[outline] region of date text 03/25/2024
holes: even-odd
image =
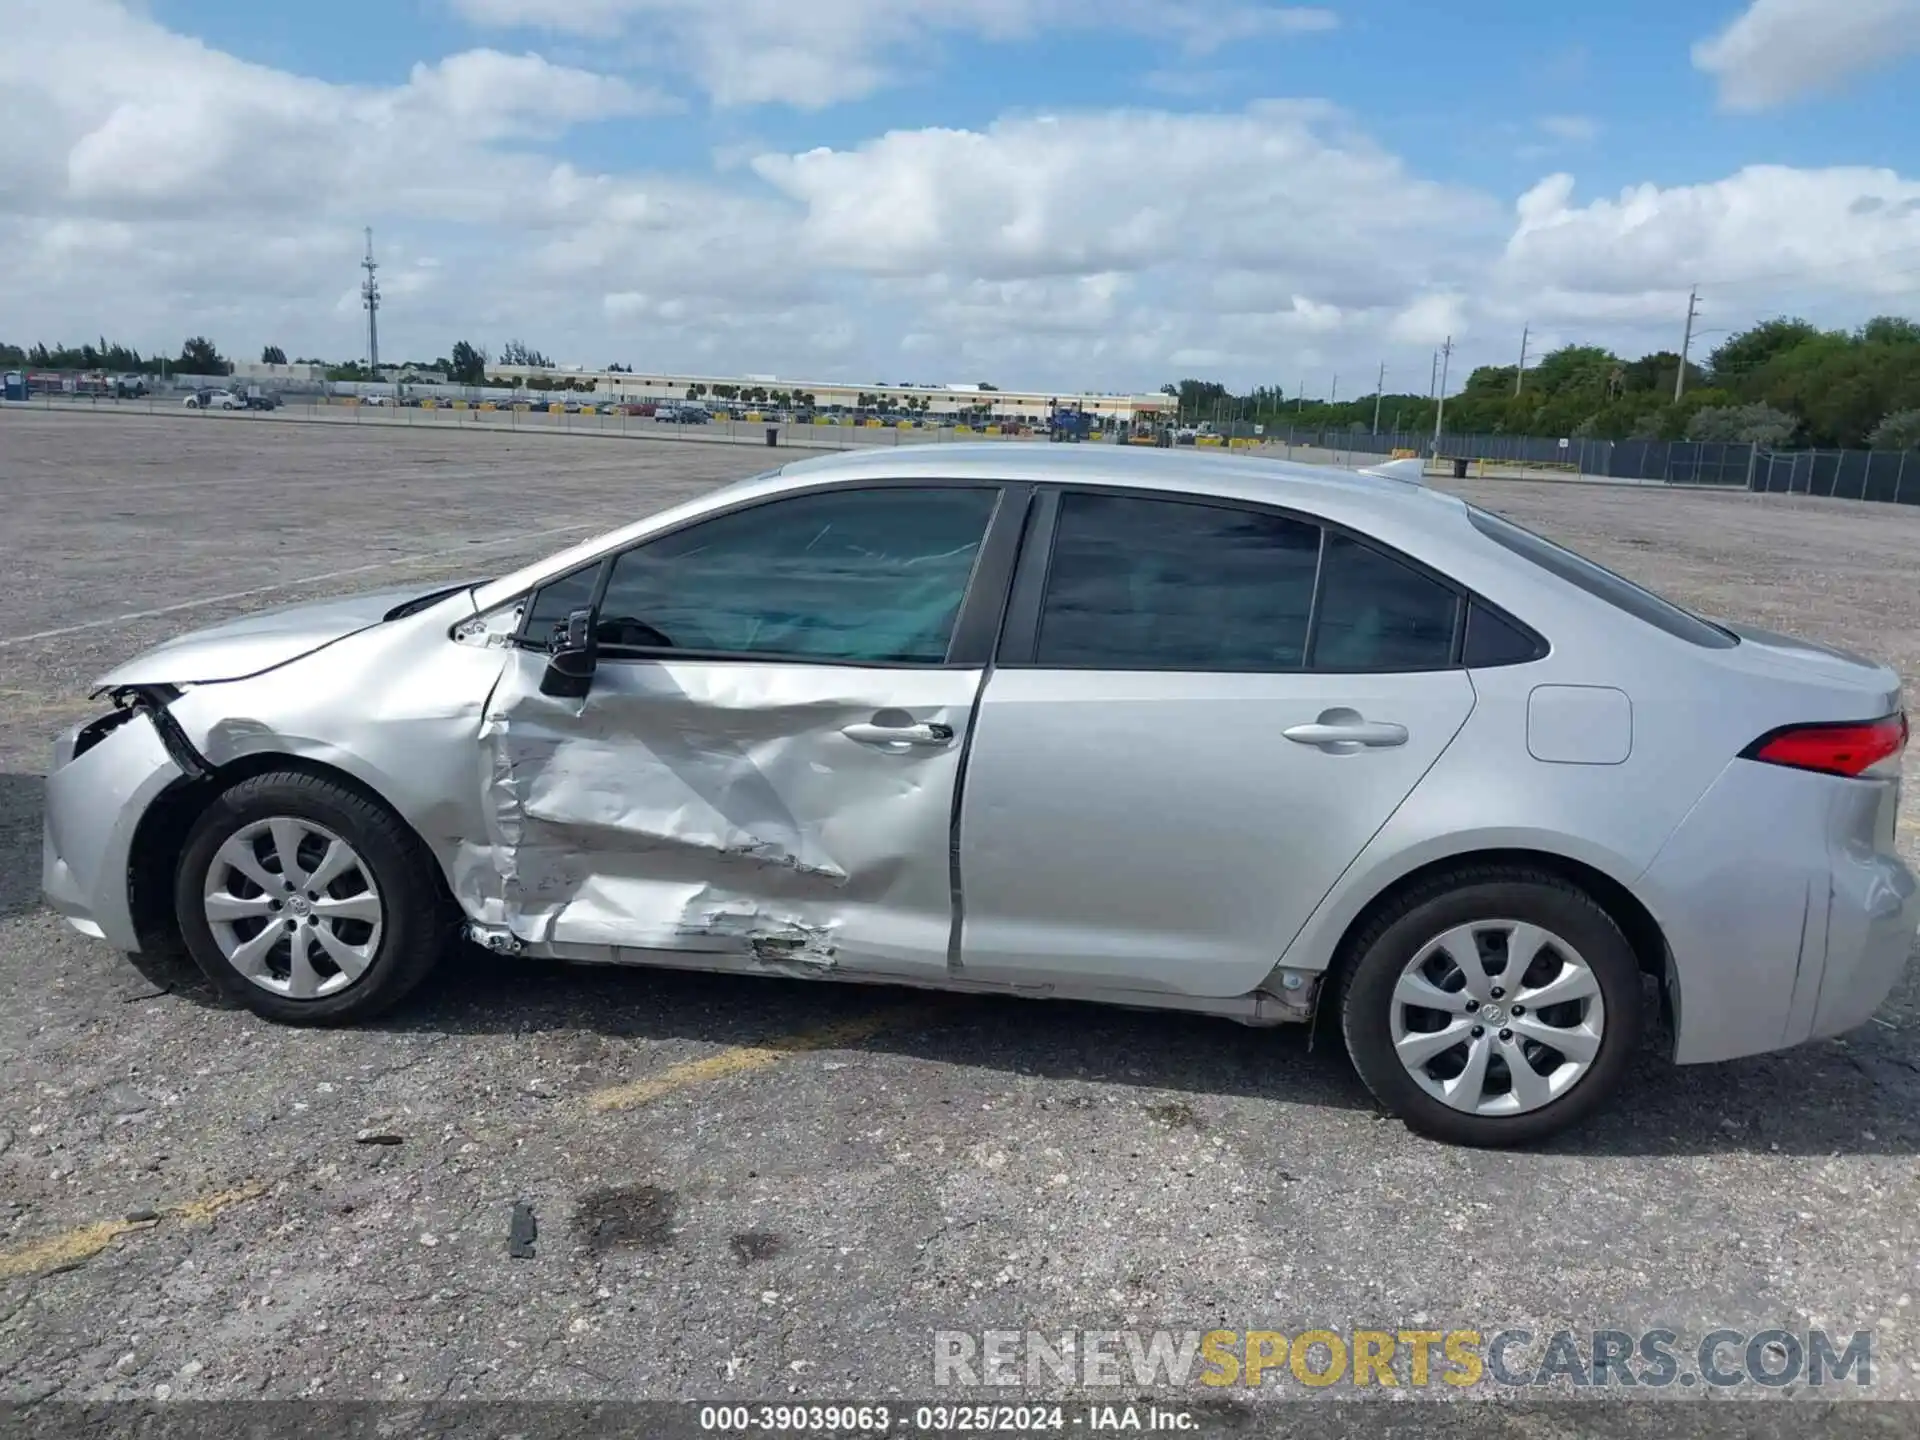
[[[1100,1404],[1072,1408],[1058,1405],[937,1404],[898,1409],[883,1405],[720,1405],[700,1407],[699,1427],[702,1431],[725,1434],[889,1433],[976,1434],[1122,1433],[1127,1432],[1190,1433],[1199,1430],[1199,1419],[1187,1410],[1169,1406]]]

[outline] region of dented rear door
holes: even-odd
[[[953,937],[952,824],[960,764],[984,670],[965,653],[989,648],[1003,575],[979,606],[969,599],[1000,493],[997,486],[887,487],[884,499],[832,492],[784,498],[636,548],[598,582],[596,630],[604,646],[590,694],[579,700],[539,692],[548,656],[532,647],[516,651],[488,708],[480,739],[496,892],[487,908],[523,942],[562,954],[609,947],[632,961],[675,954],[725,957],[792,973],[833,969],[912,976],[947,970]]]

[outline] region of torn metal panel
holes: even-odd
[[[479,729],[488,847],[467,847],[454,864],[455,891],[472,919],[509,932],[526,946],[582,946],[751,957],[771,967],[883,969],[906,973],[947,970],[952,914],[949,861],[954,790],[979,672],[788,664],[603,660],[584,699],[550,697],[538,690],[545,657],[524,651],[511,659]],[[911,725],[936,740],[893,744],[873,736]]]

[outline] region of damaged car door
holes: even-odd
[[[652,538],[536,590],[484,725],[498,918],[522,944],[565,956],[730,968],[945,973],[952,941],[951,827],[963,744],[999,619],[1021,517],[996,484],[865,483],[760,500]],[[595,653],[583,696],[541,693],[553,628],[580,630],[587,610]]]

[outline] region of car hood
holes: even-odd
[[[307,603],[259,612],[179,636],[111,670],[94,683],[95,694],[128,685],[161,684],[183,685],[241,679],[283,665],[375,624],[396,607],[431,593],[416,585]]]

